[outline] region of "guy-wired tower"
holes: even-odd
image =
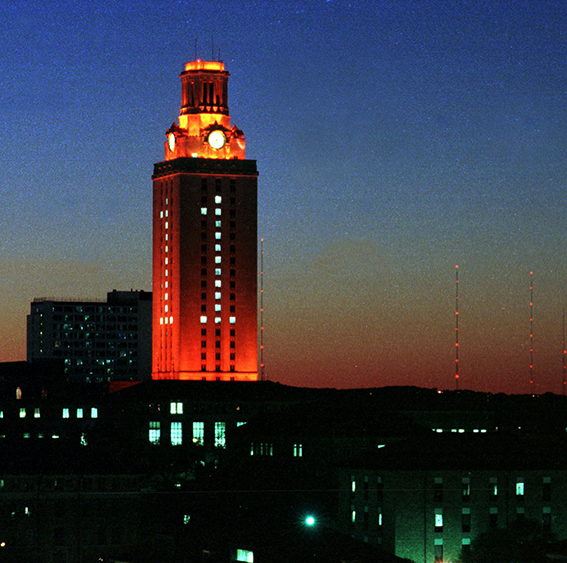
[[[165,160],[154,166],[153,183],[153,335],[152,378],[157,379],[208,380],[257,380],[257,161],[245,159],[245,141],[242,131],[231,125],[227,98],[228,74],[222,62],[197,60],[186,64],[181,76],[182,104],[178,124],[174,123],[166,132]]]

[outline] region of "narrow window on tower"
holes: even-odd
[[[217,228],[221,228],[221,220],[216,220],[215,223],[215,227]],[[167,222],[166,224],[166,229],[167,227]]]
[[[220,208],[216,208],[215,211],[215,215],[220,216],[221,214],[221,210]]]
[[[220,244],[216,244],[215,247],[215,252],[221,252],[221,246]]]
[[[201,324],[206,324],[207,322],[207,317],[205,316],[201,316],[200,319]]]
[[[217,288],[221,288],[221,280],[215,280],[215,287]]]
[[[207,208],[205,207],[201,207],[201,215],[206,215],[207,213]]]
[[[220,195],[216,195],[215,198],[215,203],[217,204],[221,204],[222,202],[222,197]]]
[[[221,234],[220,232],[216,232],[215,234],[215,238],[216,240],[220,240],[221,238]]]
[[[220,300],[221,298],[221,292],[215,292],[215,298],[216,300]]]
[[[221,268],[216,268],[215,271],[215,276],[220,276],[221,274]]]

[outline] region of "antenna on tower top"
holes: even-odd
[[[529,367],[530,371],[530,391],[533,396],[534,393],[534,388],[533,365],[533,309],[533,271],[530,271],[530,363]]]
[[[455,278],[456,296],[455,319],[455,389],[458,390],[459,388],[459,326],[459,298],[458,281],[459,283],[458,274],[458,270],[459,266],[457,264],[455,267]]]
[[[214,55],[214,37],[215,36],[211,35],[211,47],[212,59],[210,60],[214,61],[215,60]]]

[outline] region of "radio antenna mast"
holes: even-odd
[[[533,345],[533,286],[533,271],[530,271],[530,363],[529,367],[530,371],[530,391],[533,396],[534,392],[534,387],[533,364],[533,354],[534,350]]]
[[[458,390],[459,388],[459,291],[458,284],[459,280],[458,275],[458,270],[459,266],[457,264],[455,267],[455,286],[456,294],[455,317],[455,389]]]
[[[566,394],[567,378],[567,352],[565,338],[565,307],[563,307],[562,324],[562,357],[563,361],[562,372],[562,394],[564,395]]]

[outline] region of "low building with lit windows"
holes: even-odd
[[[552,437],[500,434],[434,435],[426,440],[400,442],[362,456],[342,466],[340,490],[339,529],[360,540],[382,546],[385,550],[418,563],[439,563],[443,561],[461,561],[478,535],[489,530],[504,528],[517,521],[530,520],[539,523],[543,532],[553,534],[558,539],[567,539],[567,515],[563,508],[567,503],[567,458],[564,439]]]
[[[66,375],[71,382],[139,381],[151,378],[151,368],[152,294],[144,291],[114,291],[107,293],[107,301],[71,300],[57,300],[49,298],[36,298],[31,304],[31,311],[27,318],[27,361],[38,359],[60,359],[64,361]]]

